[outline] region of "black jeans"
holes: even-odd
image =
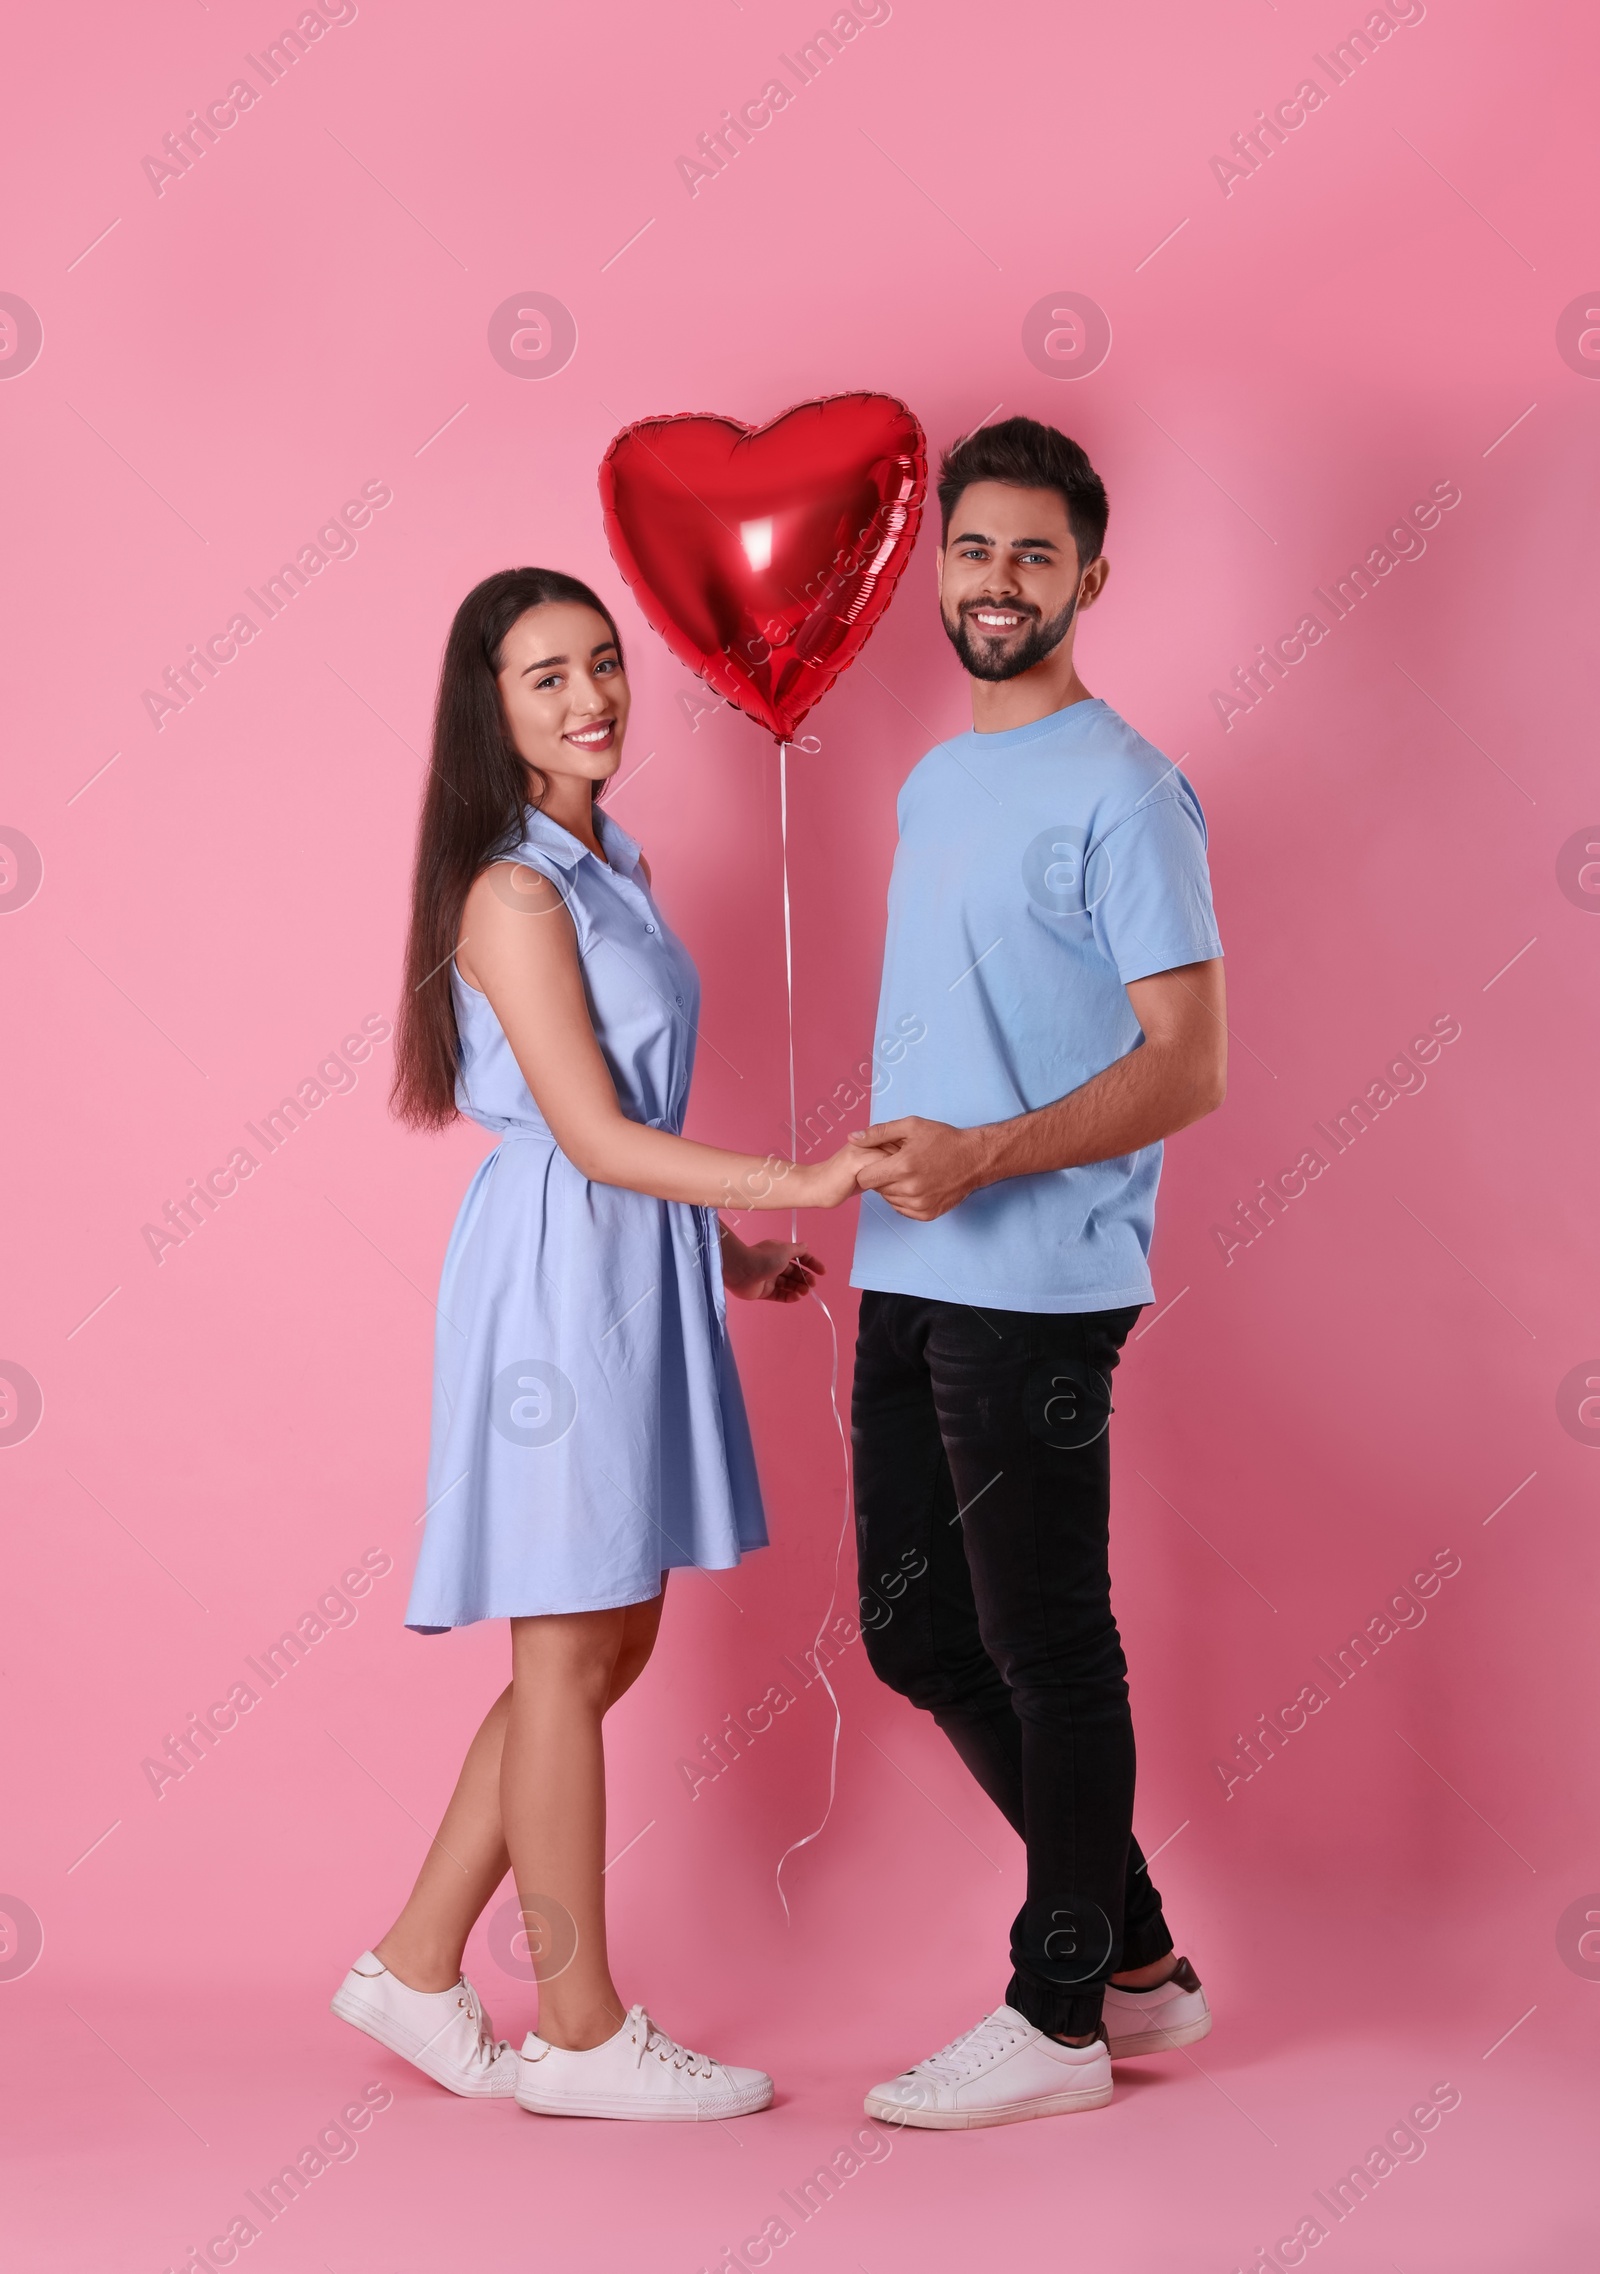
[[[1027,1898],[1012,1927],[1009,2003],[1040,2028],[1061,2036],[1096,2030],[1107,1978],[1161,1958],[1173,1944],[1132,1830],[1135,1754],[1124,1657],[1111,1609],[1108,1561],[1110,1376],[1140,1307],[1085,1314],[1021,1314],[867,1290],[862,1297],[852,1410],[862,1624],[869,1658],[880,1679],[932,1714],[974,1776],[1027,1844]]]

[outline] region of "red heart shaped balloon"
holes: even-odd
[[[638,421],[614,437],[600,468],[606,538],[645,616],[683,663],[780,741],[791,740],[804,717],[861,649],[892,594],[915,540],[926,483],[926,447],[921,428],[908,407],[888,396],[856,392],[804,403],[758,429],[727,418],[689,414]]]

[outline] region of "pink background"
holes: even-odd
[[[694,685],[639,623],[602,548],[593,469],[623,421],[688,408],[763,420],[808,395],[872,386],[904,396],[940,447],[991,414],[1049,418],[1086,444],[1111,489],[1113,581],[1079,648],[1086,679],[1189,770],[1208,812],[1235,1039],[1227,1108],[1170,1147],[1155,1258],[1158,1299],[1118,1378],[1114,1560],[1142,1749],[1138,1829],[1219,2017],[1205,2046],[1126,2071],[1111,2109],[1079,2122],[892,2139],[771,2262],[895,2274],[1043,2260],[1110,2274],[1248,2266],[1437,2082],[1461,2103],[1309,2262],[1427,2274],[1579,2261],[1579,2079],[1600,1991],[1573,1907],[1600,1885],[1585,1741],[1597,1462],[1563,1382],[1598,1350],[1587,1051],[1600,925],[1566,845],[1595,815],[1585,648],[1596,378],[1562,312],[1598,282],[1587,220],[1594,36],[1578,13],[1429,0],[1229,194],[1210,163],[1363,17],[1329,0],[990,12],[897,0],[693,197],[675,163],[829,17],[787,0],[563,11],[362,4],[158,197],[140,164],[282,27],[240,0],[14,18],[0,160],[9,223],[0,281],[42,317],[43,353],[0,385],[7,454],[4,810],[43,858],[43,886],[3,922],[13,1095],[0,1355],[43,1388],[42,1423],[1,1457],[8,1573],[4,1953],[38,1917],[43,1957],[1,1987],[15,2266],[156,2274],[212,2235],[371,2078],[394,2101],[239,2263],[372,2274],[483,2264],[692,2274],[761,2226],[861,2126],[860,2094],[997,2003],[1021,1854],[937,1733],[844,1651],[838,1805],[775,1895],[775,1861],[822,1812],[832,1720],[818,1686],[694,1799],[678,1765],[807,1645],[827,1603],[842,1503],[826,1322],[814,1309],[735,1318],[777,1543],[728,1579],[676,1581],[656,1664],[613,1726],[611,1894],[619,1980],[685,2040],[775,2071],[773,2114],[701,2133],[548,2122],[448,2099],[327,2016],[338,1975],[391,1918],[507,1654],[498,1628],[427,1644],[400,1628],[421,1503],[435,1280],[480,1133],[421,1140],[387,1118],[388,1047],[159,1266],[140,1232],[370,1014],[392,1016],[427,712],[449,613],[477,577],[528,560],[585,574],[620,602],[637,707],[616,813],[644,842],[707,988],[693,1131],[763,1148],[783,1133],[785,1054],[775,755],[734,713],[691,714]],[[885,625],[813,719],[790,782],[802,1113],[869,1047],[896,785],[929,742],[965,725],[965,691],[933,616],[928,532]],[[395,1567],[198,1768],[155,1798],[140,1766],[370,1548]],[[359,542],[158,732],[140,699],[369,480],[393,489]],[[1212,1231],[1438,1016],[1461,1037],[1271,1229],[1225,1264]],[[1438,482],[1461,503],[1257,708],[1222,725],[1212,696]],[[1226,1796],[1215,1763],[1441,1549],[1461,1568],[1265,1769]],[[576,318],[571,362],[531,382],[490,356],[490,313],[536,290]],[[1072,293],[1110,317],[1110,355],[1076,382],[1024,352],[1028,311]],[[811,1223],[849,1355],[851,1211]],[[479,1934],[468,1963],[504,2030],[532,2013]]]

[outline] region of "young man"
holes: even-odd
[[[1135,1757],[1123,1652],[1110,1606],[1108,1562],[1110,1375],[1140,1308],[1153,1298],[1147,1262],[1163,1139],[1217,1107],[1225,1091],[1223,984],[1199,804],[1185,777],[1081,682],[1073,659],[1077,618],[1105,589],[1106,492],[1081,448],[1054,429],[1017,417],[961,441],[941,465],[940,613],[971,684],[973,730],[931,750],[902,787],[877,1033],[927,1031],[896,1064],[900,1117],[873,1128],[853,1275],[862,1297],[853,1407],[863,1625],[875,1672],[932,1715],[1027,1846],[1027,1900],[1013,1925],[1006,2001],[961,2038],[866,2097],[870,2116],[932,2128],[962,2128],[1099,2106],[1112,2096],[1111,2059],[1196,2042],[1211,2025],[1198,1977],[1174,1947],[1132,1829]]]

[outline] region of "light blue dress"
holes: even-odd
[[[452,960],[452,993],[461,1046],[456,1100],[462,1112],[502,1136],[470,1182],[448,1245],[439,1293],[426,1527],[405,1623],[430,1633],[488,1618],[608,1609],[653,1599],[668,1568],[727,1569],[768,1539],[750,1435],[726,1326],[716,1212],[589,1181],[557,1148],[486,997],[463,982]],[[540,871],[560,889],[574,923],[591,1016],[627,1118],[680,1134],[690,1085],[699,1007],[699,979],[686,949],[668,930],[638,869],[639,847],[605,814],[596,816],[604,864],[553,821],[529,807],[522,841],[499,855]]]

